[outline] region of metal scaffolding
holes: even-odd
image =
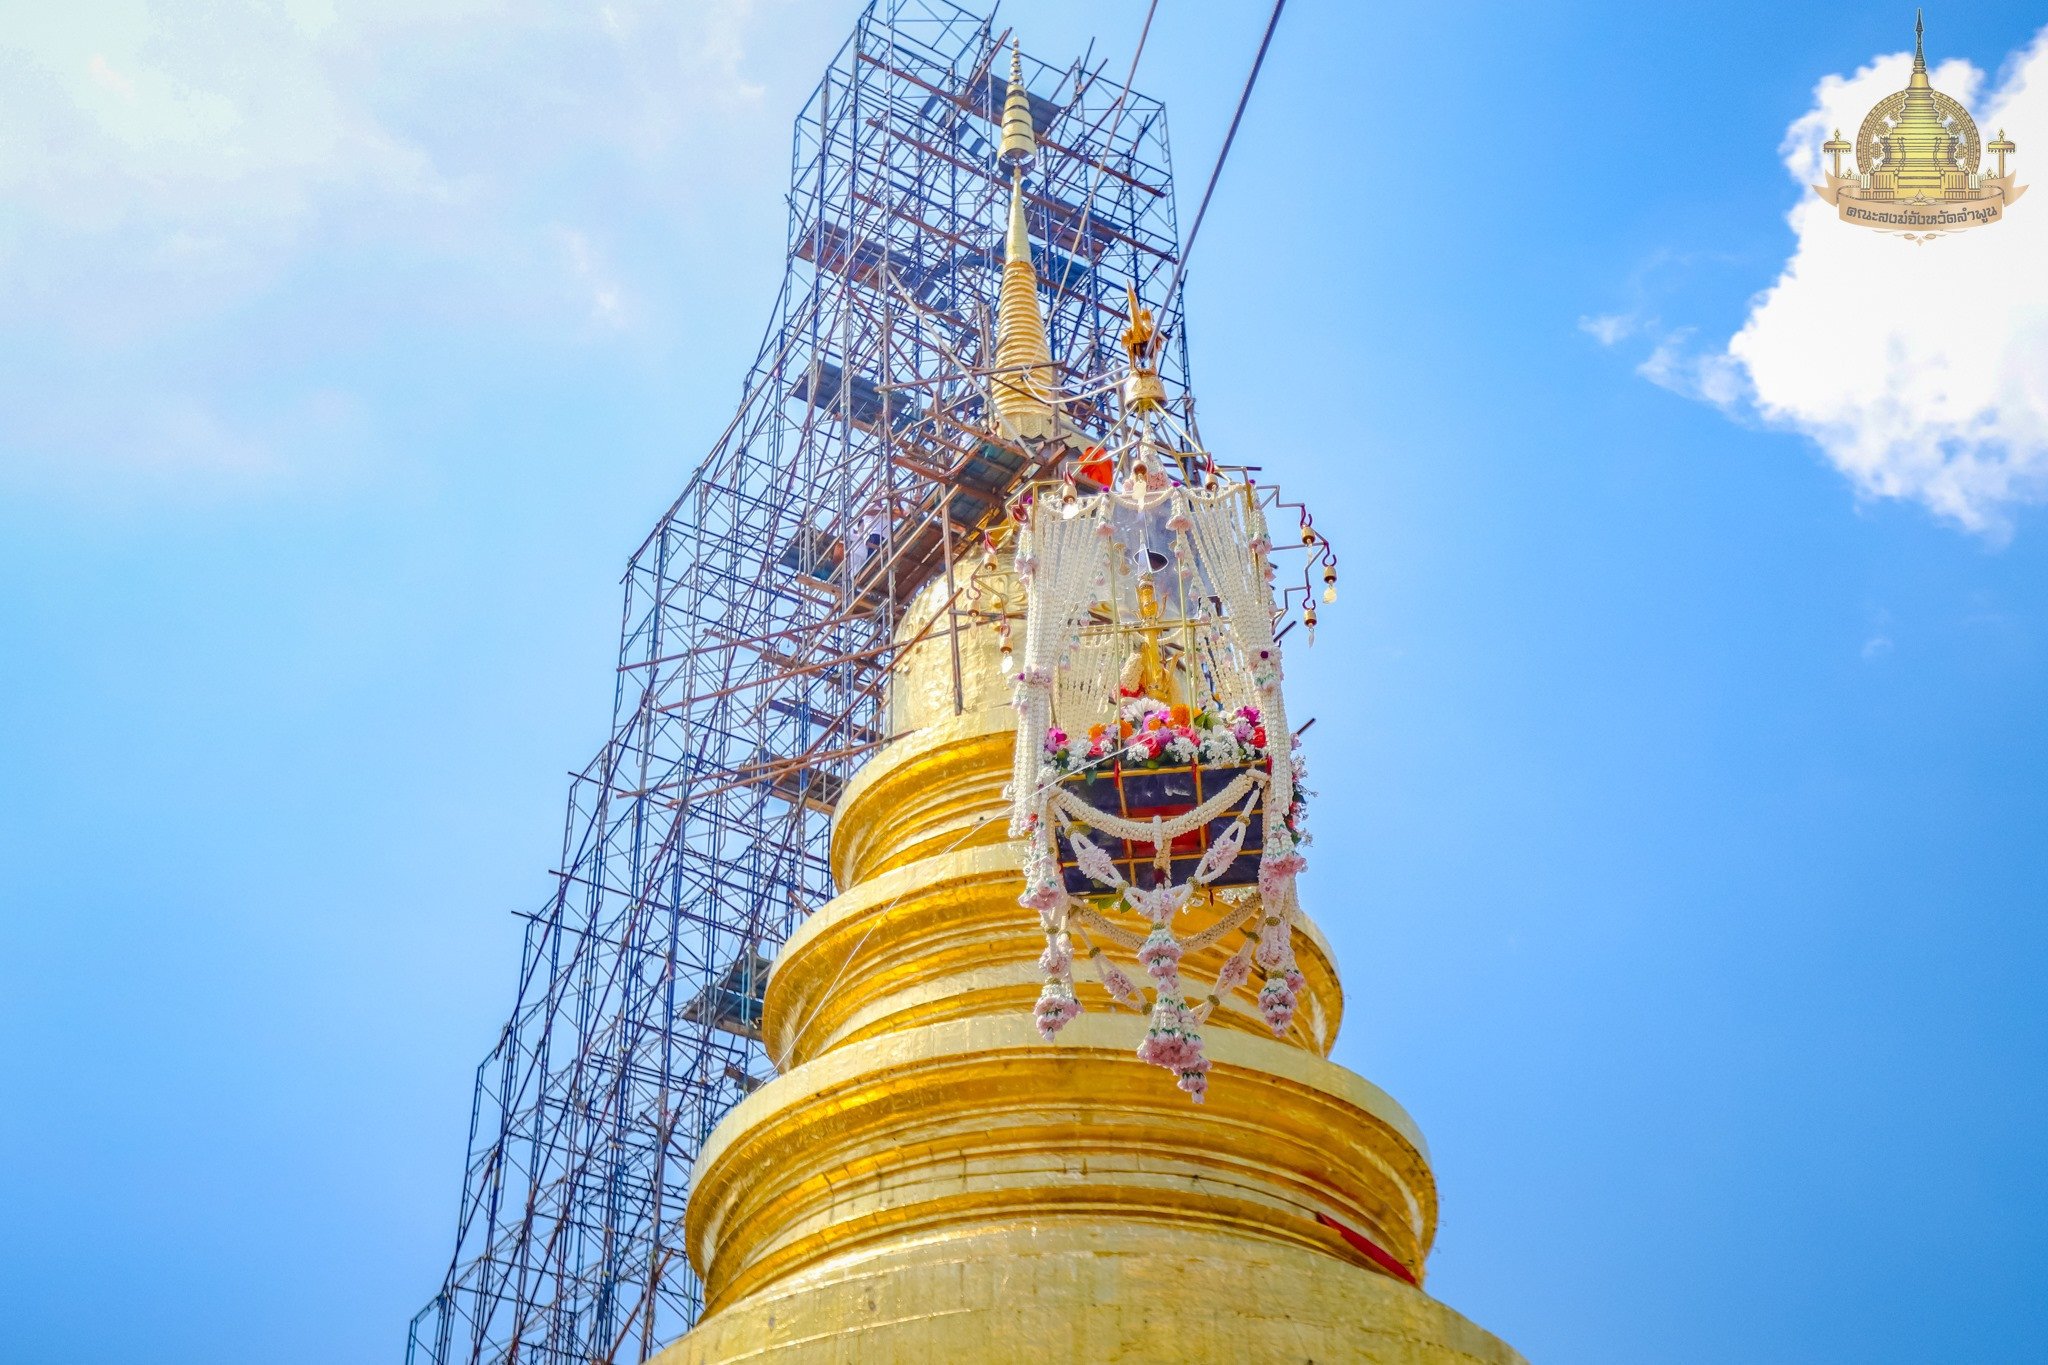
[[[411,1323],[409,1365],[513,1360],[558,1365],[645,1358],[690,1327],[702,1303],[680,1239],[690,1164],[715,1122],[773,1071],[757,1040],[766,961],[799,920],[834,894],[826,858],[831,809],[849,774],[883,741],[892,631],[910,597],[998,519],[1006,494],[1068,452],[992,436],[986,391],[1009,181],[996,162],[1008,30],[943,0],[873,0],[795,123],[786,275],[735,417],[628,565],[612,736],[573,783],[555,889],[528,921],[514,1010],[477,1078],[454,1254],[440,1291]],[[1163,106],[1125,90],[1101,58],[1051,65],[1026,56],[1023,65],[1041,150],[1026,195],[1054,362],[1072,389],[1119,371],[1126,285],[1155,306],[1174,346],[1160,363],[1171,393],[1187,392],[1178,300],[1156,297],[1175,273],[1179,248]],[[1069,405],[1080,438],[1109,429],[1109,398]]]

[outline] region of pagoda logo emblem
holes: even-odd
[[[2016,185],[2005,164],[2017,149],[2001,130],[1997,139],[1983,145],[1975,122],[1961,103],[1931,87],[1926,69],[1922,23],[1916,15],[1916,46],[1909,86],[1879,101],[1867,114],[1852,144],[1838,130],[1821,148],[1832,160],[1832,172],[1813,191],[1836,208],[1844,223],[1902,235],[1918,243],[1942,235],[1997,222],[2027,188]],[[1854,151],[1856,173],[1843,175],[1843,156]],[[1983,154],[1996,156],[1996,174],[1982,172]]]

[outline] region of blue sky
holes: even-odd
[[[1351,1005],[1338,1056],[1399,1097],[1430,1135],[1444,1202],[1431,1289],[1541,1362],[2014,1362],[2048,1337],[2048,1177],[2043,1176],[2048,765],[2047,421],[2048,198],[1996,228],[1918,248],[1793,213],[1812,123],[1897,86],[1911,8],[1433,4],[1392,12],[1302,0],[1289,7],[1189,274],[1190,340],[1206,436],[1307,496],[1344,557],[1343,598],[1289,676],[1311,736],[1319,841],[1303,898],[1340,948]],[[728,416],[779,277],[790,119],[854,19],[850,3],[420,3],[29,6],[0,20],[0,844],[0,1144],[4,1360],[392,1360],[448,1255],[473,1072],[510,1002],[520,911],[545,896],[566,782],[607,729],[621,564]],[[1163,4],[1139,81],[1169,105],[1187,216],[1264,20],[1258,6]],[[1928,12],[1937,83],[2006,118],[2024,181],[2048,145],[2041,9],[1981,3]],[[1035,52],[1130,51],[1142,5],[1006,5]]]

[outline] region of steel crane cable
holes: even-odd
[[[1097,196],[1115,145],[1115,138],[1132,91],[1132,86],[1159,0],[1151,0],[1124,84],[1117,97],[1112,110],[1110,127],[1075,229],[1072,244],[1075,251],[1085,250],[1082,244],[1087,231],[1094,201]],[[1073,270],[1063,270],[1053,298],[1052,310],[1056,312],[1065,295]],[[1084,157],[1087,149],[1084,142],[1079,149]]]
[[[1186,241],[1182,248],[1175,273],[1161,302],[1162,314],[1170,309],[1176,296],[1187,260],[1191,253],[1211,199],[1262,65],[1286,0],[1276,0],[1256,56]],[[1171,332],[1170,326],[1162,331],[1157,343],[1162,349]]]

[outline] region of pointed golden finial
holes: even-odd
[[[1149,348],[1155,333],[1152,312],[1141,305],[1133,285],[1126,283],[1127,315],[1131,321],[1120,337],[1134,369],[1149,364]]]
[[[999,163],[1013,169],[1028,166],[1035,161],[1036,145],[1029,96],[1023,84],[1020,47],[1013,43],[1012,65],[1003,115]]]
[[[1006,426],[1019,437],[1048,440],[1058,433],[1058,420],[1049,400],[1057,391],[1031,250],[1023,186],[1023,169],[1035,159],[1035,136],[1028,95],[1022,82],[1020,49],[1013,45],[1012,71],[1005,105],[999,162],[1011,168],[1012,189],[998,302],[998,323],[991,391],[998,428]]]
[[[1153,351],[1156,340],[1156,329],[1151,311],[1141,305],[1133,287],[1127,283],[1128,314],[1131,325],[1120,335],[1129,360],[1129,373],[1124,382],[1123,395],[1126,411],[1135,413],[1163,406],[1164,388],[1154,366]]]
[[[1929,84],[1924,54],[1924,23],[1921,10],[1916,9],[1916,42],[1914,60],[1909,88],[1927,88]]]

